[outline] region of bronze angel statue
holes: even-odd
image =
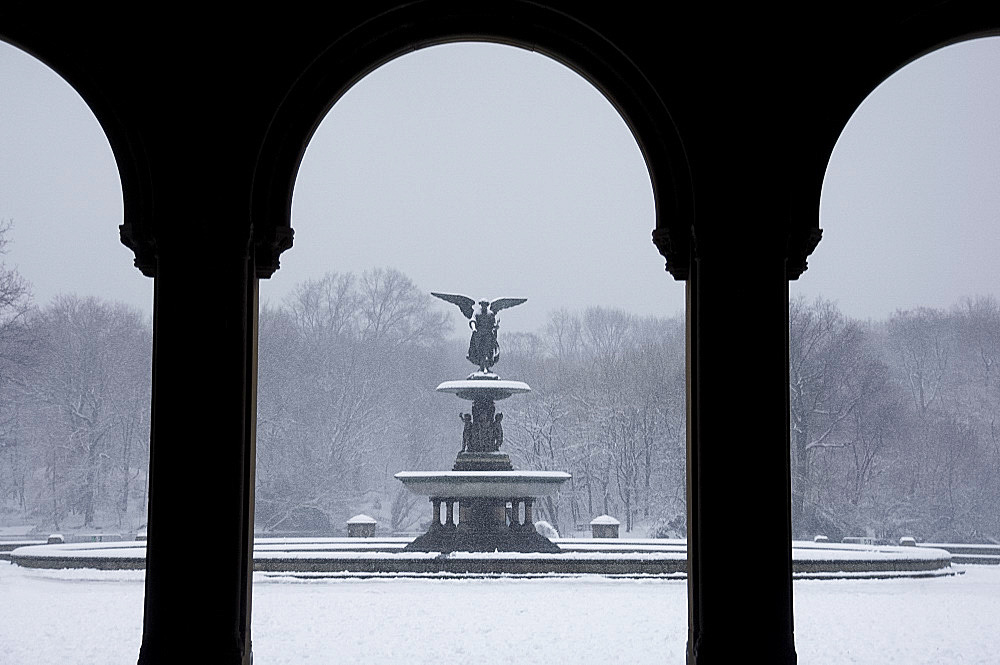
[[[497,331],[499,327],[498,311],[526,302],[527,298],[500,298],[492,301],[480,300],[477,305],[475,300],[463,295],[432,292],[432,295],[458,306],[469,321],[469,325],[472,331],[467,359],[479,367],[480,372],[488,372],[498,361],[500,356],[497,338]]]

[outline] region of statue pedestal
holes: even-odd
[[[453,467],[453,471],[511,471],[513,468],[508,454],[499,452],[459,452]]]

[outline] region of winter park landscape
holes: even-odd
[[[666,408],[683,392],[677,352],[682,340],[679,324],[590,308],[578,318],[561,312],[536,340],[515,335],[501,347],[486,302],[477,311],[467,359],[480,368],[464,380],[440,382],[437,401],[418,377],[433,378],[466,348],[445,335],[448,320],[401,272],[375,270],[359,277],[331,277],[301,286],[296,298],[262,316],[261,443],[258,474],[260,528],[254,554],[254,660],[269,663],[327,662],[436,663],[682,662],[687,636],[683,503],[673,493],[683,482],[683,410]],[[929,422],[906,408],[904,387],[893,382],[891,364],[922,322],[898,316],[883,332],[845,320],[830,303],[792,301],[792,395],[824,403],[824,409],[793,410],[793,425],[819,427],[826,441],[839,441],[855,455],[823,458],[823,474],[807,465],[809,495],[794,514],[799,530],[833,533],[792,544],[798,658],[807,663],[992,663],[1000,620],[1000,565],[1000,547],[977,546],[978,565],[968,563],[968,525],[988,532],[995,517],[989,497],[994,448],[978,446],[975,433],[967,430],[966,448],[909,459],[897,457],[903,432],[911,446]],[[50,524],[68,532],[34,545],[40,528],[21,527],[20,542],[0,563],[0,655],[5,663],[62,662],[90,663],[131,662],[141,637],[145,533],[107,534],[72,503],[81,485],[98,521],[101,505],[116,506],[113,483],[88,485],[67,466],[64,495],[51,503]],[[884,512],[893,491],[889,460],[928,478],[923,501],[962,501],[964,522],[945,521],[919,504]],[[959,308],[940,317],[952,322],[956,369],[949,390],[960,391],[963,366],[978,384],[978,354],[961,354],[968,311]],[[355,461],[331,495],[329,453],[337,440]],[[405,458],[415,467],[471,470],[395,473],[402,485],[378,485],[380,474]],[[859,353],[848,365],[850,381],[815,369],[830,363],[821,353]],[[329,429],[328,414],[348,401],[358,418],[341,418],[351,436]],[[408,381],[400,386],[397,356],[384,354],[385,345],[407,343]],[[731,555],[734,568],[756,540],[734,533]],[[453,446],[422,449],[416,422]],[[371,424],[381,399],[411,407]],[[847,536],[876,528],[884,535],[911,528],[921,539]],[[380,338],[371,311],[401,311]],[[571,480],[582,487],[550,494],[538,482]],[[190,556],[213,546],[209,532],[191,536]],[[473,417],[454,418],[454,395],[472,402]],[[504,372],[532,382],[502,380],[493,371],[504,348]],[[391,527],[350,538],[351,524]],[[114,429],[108,428],[103,457],[116,458]],[[273,324],[285,328],[282,345],[268,344]],[[605,508],[588,535],[578,524]],[[544,518],[551,537],[537,534],[532,517]],[[340,537],[329,515],[339,515],[350,537]],[[367,308],[378,296],[395,299],[391,307]],[[345,519],[358,507],[379,517]],[[510,461],[546,471],[509,471]],[[546,392],[541,405],[526,398],[540,387]],[[495,412],[502,402],[505,415],[502,436]],[[289,339],[313,348],[313,354],[299,353]],[[304,396],[334,400],[316,408]],[[345,357],[364,371],[345,372]],[[564,357],[550,355],[562,338]],[[475,532],[458,546],[464,528]],[[553,524],[575,537],[558,537]],[[429,523],[426,495],[435,506]],[[623,524],[606,514],[628,515]],[[324,384],[335,371],[341,382]],[[129,525],[122,510],[117,527]]]
[[[254,663],[682,663],[687,641],[685,335],[682,289],[666,280],[657,255],[645,269],[652,204],[645,165],[620,116],[582,80],[558,78],[561,65],[495,45],[452,45],[414,53],[375,72],[334,107],[304,159],[296,194],[296,246],[274,279],[260,286],[252,634]],[[895,214],[837,191],[877,192],[873,200],[931,187],[879,181],[892,175],[868,150],[874,144],[907,164],[928,161],[897,156],[913,142],[893,124],[865,125],[862,112],[831,161],[823,214],[828,236],[789,302],[789,411],[796,651],[801,664],[1000,664],[1000,302],[987,282],[926,283],[920,249],[955,252],[989,276],[996,253],[967,245],[941,249],[950,240],[890,229]],[[51,287],[53,268],[27,251],[45,231],[28,206],[0,209],[0,539],[0,665],[135,663],[142,637],[150,403],[150,285],[135,273],[104,274],[102,284],[139,280],[127,297],[85,287],[79,274]],[[881,241],[883,251],[908,233],[911,249],[886,281],[929,291],[904,295],[842,266],[876,264],[867,252]],[[553,114],[546,132],[508,125],[525,107],[542,115],[552,91],[611,124]],[[602,176],[537,187],[532,179],[570,167],[542,162],[542,154],[570,153],[566,162],[620,164]],[[733,497],[732,566],[755,541],[753,497]],[[548,229],[518,220],[562,216],[580,220],[580,251],[560,252]],[[502,110],[497,99],[458,101],[485,79],[542,96]],[[190,517],[190,557],[213,548],[212,507]],[[363,131],[372,105],[389,104],[401,94],[408,110],[379,132]],[[460,143],[437,151],[458,120],[437,124],[441,102],[472,117]],[[905,108],[928,108],[932,101],[907,97],[923,89],[904,72],[895,92]],[[364,238],[333,236],[328,219],[361,219],[370,229]],[[618,286],[602,284],[590,267],[599,262],[622,266]],[[963,202],[914,205],[964,210],[969,220],[999,207],[996,200],[974,210]],[[533,152],[516,153],[506,137],[524,131],[534,136]],[[434,137],[404,153],[421,159],[385,156],[409,137]],[[364,189],[365,177],[382,183],[373,201],[344,195]],[[637,229],[635,245],[605,231],[615,225]],[[608,158],[614,138],[631,144],[620,163]],[[414,84],[421,60],[441,81]],[[469,249],[469,235],[488,239],[488,257]],[[0,75],[15,71],[13,55],[0,49]],[[748,422],[746,440],[719,445],[763,446]],[[509,196],[520,189],[547,192],[536,201]],[[999,39],[979,48],[1000,63]],[[489,154],[494,172],[469,166]],[[72,212],[47,210],[39,218],[71,218]],[[197,464],[198,432],[186,444]],[[385,245],[389,236],[406,252],[393,254]],[[451,102],[416,96],[428,89]],[[971,187],[995,195],[995,182]],[[510,176],[524,162],[538,170]],[[996,173],[981,162],[969,172]],[[474,524],[488,535],[460,533]],[[879,114],[876,97],[863,111]]]

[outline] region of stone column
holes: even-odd
[[[139,661],[143,665],[184,662],[249,663],[253,521],[256,278],[248,238],[200,237],[198,245],[186,238],[162,237],[157,241],[155,280],[147,554],[143,635]],[[212,540],[212,547],[191,551],[191,517],[204,513],[205,506],[211,506],[210,531],[201,536]],[[201,210],[205,224],[218,223],[211,210]]]
[[[730,201],[704,211],[716,226],[697,239],[697,251],[687,284],[688,456],[687,472],[689,589],[688,665],[711,665],[761,657],[770,663],[791,665],[796,662],[792,624],[792,613],[787,346],[788,316],[784,236],[778,231],[747,230],[734,222],[755,199],[754,192],[736,187],[726,195]],[[734,559],[734,528],[750,505],[754,515],[752,542],[744,541]]]
[[[526,526],[533,526],[533,518],[532,514],[533,498],[523,498],[525,510],[524,520],[522,524]]]
[[[446,525],[450,527],[455,527],[454,514],[454,507],[455,499],[446,499]]]
[[[441,525],[441,499],[437,498],[431,498],[433,508],[432,509],[432,528],[435,528]]]

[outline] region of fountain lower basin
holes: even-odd
[[[401,472],[394,475],[410,492],[429,497],[433,510],[429,530],[406,547],[407,551],[464,552],[538,552],[559,553],[559,547],[537,532],[533,523],[532,506],[537,497],[555,494],[563,483],[572,478],[568,472],[551,471],[483,470]],[[445,514],[442,521],[442,506]]]

